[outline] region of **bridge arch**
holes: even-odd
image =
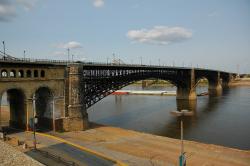
[[[35,97],[35,109],[36,113],[35,113],[38,119],[37,128],[41,129],[42,130],[52,130],[53,128],[52,122],[53,118],[53,100],[54,95],[53,90],[52,91],[49,87],[43,86],[38,88],[37,88],[34,93]]]
[[[1,115],[1,123],[4,122],[5,122],[4,126],[5,125],[12,127],[21,129],[25,129],[26,127],[26,120],[27,122],[26,116],[27,112],[26,107],[26,96],[24,91],[20,88],[8,88],[0,93],[0,97]]]
[[[5,69],[1,70],[1,71],[0,75],[1,73],[0,77],[5,78],[3,77],[8,77],[8,71]]]

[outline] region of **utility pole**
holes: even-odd
[[[35,151],[36,149],[36,127],[35,123],[36,125],[36,120],[35,115],[36,109],[35,111],[36,106],[35,99],[36,101],[35,96],[34,94],[32,99],[33,107],[33,141]]]
[[[239,76],[239,64],[237,64],[237,73]]]
[[[67,49],[68,55],[68,61],[70,61],[70,49],[69,48]]]
[[[140,57],[140,60],[142,66],[142,57]]]
[[[109,58],[107,56],[107,65],[109,62]]]
[[[5,61],[5,41],[2,41],[3,45],[3,50],[4,54],[3,58]]]
[[[113,55],[113,63],[115,63],[115,53],[111,54]]]
[[[24,59],[26,58],[26,53],[25,49],[23,53]]]

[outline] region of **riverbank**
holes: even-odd
[[[58,138],[60,138],[74,144],[78,147],[83,147],[100,154],[102,154],[115,161],[120,161],[123,165],[138,166],[142,165],[147,166],[166,166],[164,165],[174,166],[178,165],[178,159],[180,152],[180,140],[143,133],[114,127],[95,124],[91,124],[91,129],[84,131],[67,132],[63,133],[53,132],[46,133],[44,136],[37,135],[38,148],[49,152],[54,155],[57,155],[69,161],[74,161],[79,165],[83,164],[76,156],[81,152],[75,149],[71,152],[66,150],[64,143],[58,142]],[[184,140],[184,151],[186,152],[187,160],[187,165],[198,166],[204,165],[229,166],[249,166],[250,162],[250,151],[234,149],[221,146]],[[6,158],[14,163],[18,163],[22,164],[24,160],[11,155],[6,155],[6,151],[13,151],[12,154],[18,154],[18,156],[22,156],[22,154],[8,145],[3,146],[8,146],[6,150],[0,152],[0,159],[4,158],[5,161]],[[8,136],[15,140],[20,139],[27,143],[28,147],[32,147],[32,140],[33,138],[32,133],[23,132],[13,133]],[[39,161],[43,161],[43,163],[50,164],[56,162],[45,158],[40,155],[32,153],[26,150],[25,153]],[[32,159],[28,161],[36,163]],[[20,146],[15,148],[20,150]],[[90,160],[96,164],[96,158],[95,161]],[[48,137],[46,135],[54,135]]]
[[[231,82],[230,85],[231,86],[250,86],[250,78],[239,78],[241,79],[237,79]]]
[[[58,133],[52,134],[54,135],[94,150],[133,166],[140,165],[148,166],[155,165],[178,165],[178,157],[180,153],[180,140],[148,134],[114,127],[99,125],[92,125],[92,129],[84,131]],[[197,166],[206,165],[231,166],[249,166],[250,162],[250,151],[239,150],[216,145],[200,143],[192,141],[188,141],[184,141],[185,150],[187,157],[187,165]]]

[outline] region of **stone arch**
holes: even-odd
[[[40,75],[43,79],[45,76],[45,71],[43,70],[41,70]]]
[[[38,77],[38,70],[34,70],[34,77]]]
[[[11,70],[9,74],[10,77],[16,77],[16,71],[15,70]]]
[[[27,70],[26,73],[26,77],[30,78],[31,76],[32,78],[32,74],[31,70]]]
[[[2,69],[4,70],[1,70],[1,75],[0,76],[3,77],[8,77],[8,71],[6,69]]]
[[[23,78],[24,76],[24,71],[23,70],[19,70],[18,73],[18,77]]]
[[[52,105],[54,94],[52,90],[48,87],[44,86],[37,88],[34,94],[35,96],[35,109],[36,113],[35,113],[38,119],[37,128],[41,130],[52,130],[53,128],[52,124],[53,120],[53,105]]]
[[[8,125],[8,126],[20,129],[25,129],[26,127],[26,97],[25,93],[22,89],[18,88],[11,88],[4,90],[0,95],[0,102],[1,108],[5,108],[5,110],[3,109],[1,109],[1,122],[4,121],[5,121],[5,125]],[[8,124],[7,123],[8,120]]]

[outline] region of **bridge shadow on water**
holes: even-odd
[[[189,101],[177,100],[176,103],[177,110],[181,110],[183,109],[188,110],[193,112],[193,116],[183,118],[184,128],[184,139],[192,140],[197,141],[204,140],[201,142],[209,143],[211,142],[207,139],[203,139],[205,136],[200,135],[200,136],[201,137],[193,138],[194,135],[198,135],[200,134],[198,134],[200,130],[203,130],[198,126],[202,126],[211,124],[209,120],[213,119],[215,114],[217,114],[216,111],[219,111],[218,107],[222,104],[226,102],[227,102],[227,97],[230,93],[230,89],[223,89],[223,90],[220,94],[216,95],[212,95],[198,97],[197,100]],[[180,137],[180,124],[181,118],[179,117],[173,117],[171,121],[170,121],[166,124],[165,128],[161,128],[161,129],[157,134],[159,135],[166,136],[179,139]],[[216,139],[216,135],[214,135],[215,140]],[[212,127],[211,130],[213,130]],[[199,130],[198,132],[197,129]]]

